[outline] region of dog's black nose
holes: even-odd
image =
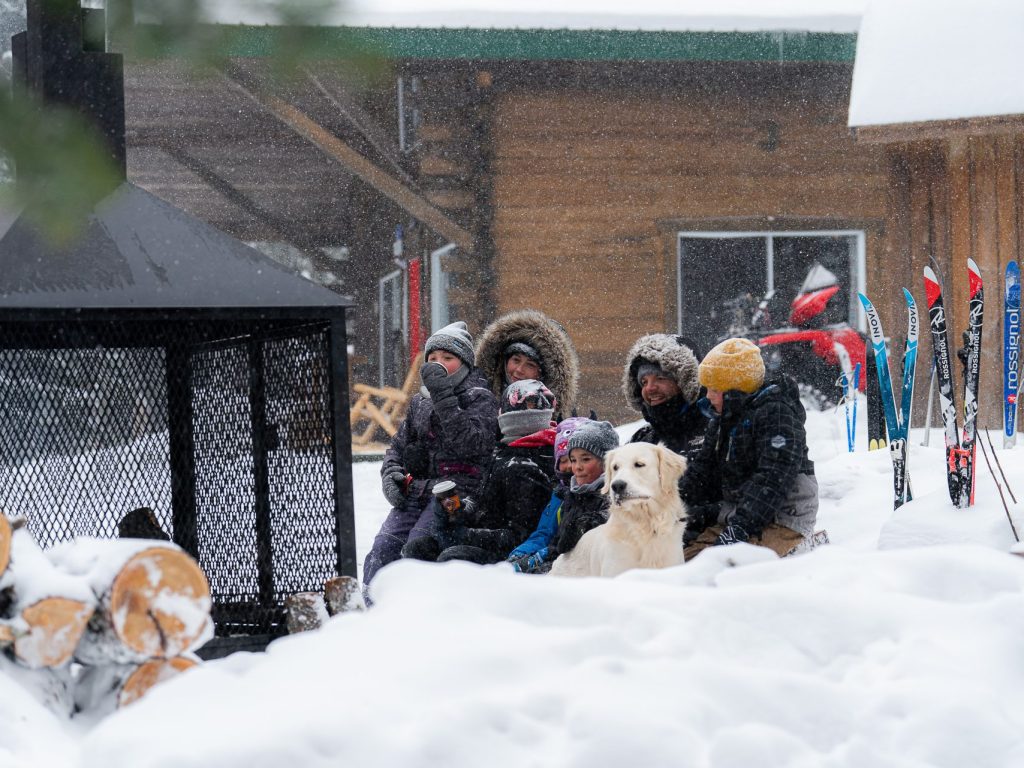
[[[626,490],[627,484],[624,480],[615,480],[611,485],[613,492],[617,494],[622,494]]]

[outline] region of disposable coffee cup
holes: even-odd
[[[461,506],[461,501],[456,486],[455,482],[448,480],[437,483],[433,488],[433,493],[442,507],[451,517]]]

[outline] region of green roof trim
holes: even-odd
[[[294,46],[298,38],[307,57],[323,58],[371,55],[400,59],[649,61],[734,61],[853,62],[856,48],[856,34],[789,31],[763,32],[696,32],[650,31],[446,28],[381,28],[325,27],[293,28],[266,26],[219,26],[220,54],[235,57],[265,57]]]

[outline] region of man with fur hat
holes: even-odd
[[[671,450],[691,459],[700,448],[708,420],[697,404],[702,394],[697,374],[698,362],[692,346],[684,337],[666,334],[649,334],[638,339],[628,354],[623,376],[623,391],[629,404],[636,410],[640,411],[647,423],[634,434],[630,442],[662,443]]]
[[[392,506],[364,562],[363,580],[368,585],[379,568],[399,558],[403,547],[410,539],[430,535],[433,513],[429,507],[433,485],[442,480],[454,481],[461,495],[467,495],[477,491],[483,480],[495,442],[498,404],[481,371],[474,366],[475,357],[472,339],[464,322],[454,322],[436,332],[427,339],[424,349],[427,361],[420,370],[422,391],[413,397],[406,417],[386,452],[381,471],[383,493]]]
[[[572,343],[561,325],[540,311],[529,309],[511,311],[492,322],[480,335],[476,350],[476,358],[495,395],[500,398],[506,387],[515,381],[530,379],[543,381],[552,391],[562,411],[570,411],[576,404],[580,371],[578,356]]]
[[[765,369],[759,347],[745,338],[731,338],[714,347],[699,365],[698,376],[708,395],[700,404],[708,410],[709,422],[702,448],[690,461],[679,490],[689,509],[684,541],[684,555],[688,561],[708,546],[745,542],[765,546],[784,556],[813,535],[818,505],[818,490],[813,464],[808,457],[804,423],[806,416],[795,380],[785,375],[765,382]]]

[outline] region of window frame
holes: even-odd
[[[765,266],[767,291],[774,287],[774,238],[811,237],[853,237],[855,241],[853,270],[855,279],[850,298],[850,316],[854,325],[861,333],[867,333],[866,317],[854,293],[866,291],[866,231],[861,229],[793,229],[700,230],[676,230],[675,270],[676,274],[676,333],[682,333],[683,321],[683,282],[682,269],[683,239],[694,239],[766,238]]]

